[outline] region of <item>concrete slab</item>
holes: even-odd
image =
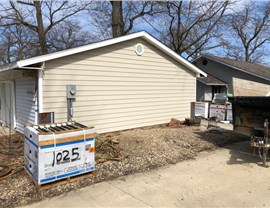
[[[265,168],[260,166],[261,162],[260,158],[251,155],[249,146],[246,142],[229,146],[226,148],[217,150],[214,152],[203,152],[199,157],[194,160],[186,161],[168,167],[164,167],[153,171],[126,176],[112,181],[99,183],[67,194],[62,196],[40,202],[40,203],[30,205],[27,207],[255,207],[270,206],[270,197],[267,196],[270,194],[270,184],[267,182],[270,175],[270,168]]]

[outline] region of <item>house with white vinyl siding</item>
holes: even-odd
[[[13,127],[22,133],[25,125],[38,123],[40,113],[53,112],[55,122],[67,122],[67,98],[66,85],[72,84],[76,86],[76,99],[73,103],[73,120],[88,125],[94,126],[97,132],[101,133],[145,126],[166,123],[173,117],[182,120],[190,115],[190,102],[196,101],[196,76],[206,74],[193,65],[182,58],[146,32],[136,33],[83,46],[19,61],[6,65],[0,66],[0,83],[10,85],[10,93],[5,93],[12,97],[9,104],[13,107]],[[4,101],[6,95],[0,91],[0,99]],[[7,120],[1,112],[0,119]]]

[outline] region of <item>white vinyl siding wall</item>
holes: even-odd
[[[93,125],[99,133],[119,130],[157,124],[166,123],[173,117],[183,119],[190,116],[190,102],[195,101],[196,95],[196,82],[195,73],[191,72],[147,42],[141,39],[132,40],[94,50],[46,62],[43,83],[43,112],[55,112],[55,121],[58,122],[66,121],[67,117],[66,88],[66,84],[76,84],[77,88],[77,97],[74,103],[74,120],[89,125]],[[136,43],[142,43],[145,47],[145,53],[141,56],[137,56],[134,50]]]
[[[0,125],[7,126],[13,128],[16,126],[15,121],[15,116],[14,112],[15,108],[14,99],[14,86],[12,81],[8,81],[2,82],[0,80]]]
[[[21,133],[24,133],[24,126],[32,124],[36,124],[37,114],[36,116],[37,104],[35,93],[35,81],[34,79],[30,77],[25,77],[27,78],[19,78],[15,80],[15,89],[16,109],[16,114],[17,128],[16,130]]]

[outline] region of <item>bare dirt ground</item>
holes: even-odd
[[[96,138],[96,169],[94,176],[73,183],[69,183],[43,191],[38,191],[29,178],[24,173],[22,169],[23,163],[23,141],[22,137],[14,136],[11,143],[13,148],[11,154],[7,154],[6,148],[0,150],[0,160],[2,164],[8,164],[13,170],[13,174],[1,180],[0,181],[0,207],[13,207],[27,204],[72,191],[98,182],[111,180],[124,175],[137,172],[143,172],[170,164],[174,164],[180,161],[194,158],[202,151],[207,151],[214,150],[222,146],[235,142],[246,140],[248,138],[241,135],[236,134],[229,130],[225,130],[222,134],[218,132],[212,133],[206,132],[204,128],[200,127],[180,126],[177,128],[170,128],[163,125],[157,126],[130,130],[100,135]],[[7,146],[7,140],[0,138],[0,147]]]

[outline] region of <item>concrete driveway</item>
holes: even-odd
[[[183,162],[173,165],[148,172],[131,175],[119,178],[115,180],[101,183],[69,193],[65,195],[40,202],[29,206],[38,208],[43,207],[264,207],[262,206],[270,207],[270,168],[260,167],[261,161],[259,157],[251,156],[248,142],[243,142],[212,152],[203,152],[197,159]]]

